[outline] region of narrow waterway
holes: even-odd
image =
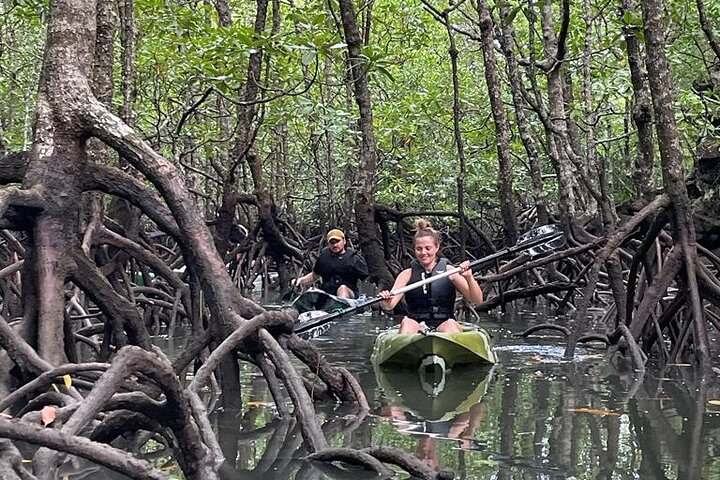
[[[448,372],[441,384],[428,389],[417,372],[374,371],[370,359],[376,333],[392,325],[392,320],[384,316],[364,314],[339,321],[316,342],[328,359],[351,370],[361,382],[371,404],[371,413],[359,423],[347,408],[321,407],[322,415],[331,444],[347,446],[390,445],[412,452],[432,467],[452,469],[460,479],[720,479],[719,439],[720,407],[709,402],[720,396],[710,385],[695,385],[689,365],[675,365],[662,372],[648,372],[642,380],[629,373],[621,374],[604,360],[604,349],[580,348],[573,362],[565,360],[562,339],[554,336],[523,338],[515,336],[530,325],[556,319],[530,312],[484,316],[482,324],[492,334],[500,361],[493,369],[463,368]],[[240,469],[258,469],[265,448],[273,442],[283,424],[276,422],[266,430],[263,440],[250,444],[237,456]],[[327,469],[323,475],[291,460],[285,471],[269,469],[262,478],[355,478],[346,471]],[[244,416],[254,417],[256,427],[272,417],[270,396],[257,386],[248,388]]]
[[[359,380],[368,397],[372,410],[361,419],[351,407],[332,404],[317,406],[325,433],[332,446],[360,447],[371,445],[395,446],[413,454],[434,468],[454,470],[457,479],[720,479],[720,407],[712,404],[720,395],[715,385],[693,383],[691,366],[676,365],[638,379],[630,373],[620,374],[605,361],[603,349],[580,348],[573,362],[564,360],[562,339],[554,336],[523,338],[515,336],[532,324],[556,320],[546,315],[528,311],[484,316],[481,324],[492,334],[500,361],[492,368],[459,368],[429,382],[414,371],[374,371],[370,358],[376,334],[394,323],[388,316],[366,313],[338,321],[315,343],[332,363],[348,368]],[[224,479],[368,479],[365,473],[332,467],[311,465],[300,460],[305,453],[297,424],[291,419],[278,420],[263,379],[253,366],[243,365],[243,410],[239,411],[216,410],[213,417],[227,461],[222,471]],[[90,467],[86,472],[65,472],[73,479],[125,478]],[[156,341],[171,353],[185,344],[181,336],[170,340],[161,336]]]

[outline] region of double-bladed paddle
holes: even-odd
[[[534,248],[536,254],[551,251],[561,247],[565,242],[563,233],[558,225],[546,225],[529,231],[522,235],[514,245],[493,253],[485,257],[470,262],[470,268],[484,267],[522,251]],[[358,310],[382,301],[382,297],[372,297],[353,306],[323,315],[304,322],[298,323],[294,329],[294,333],[302,333],[313,329]],[[391,294],[396,295],[405,293],[437,280],[448,277],[461,271],[460,267],[455,267],[444,272],[405,286],[396,290],[391,291]]]

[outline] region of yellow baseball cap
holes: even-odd
[[[327,233],[326,238],[328,242],[334,239],[339,240],[341,240],[345,238],[345,236],[342,230],[338,229],[332,229]]]

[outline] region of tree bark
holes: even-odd
[[[540,158],[535,138],[526,113],[527,103],[524,98],[525,92],[519,70],[518,62],[511,46],[515,44],[515,35],[510,18],[510,9],[507,5],[500,8],[500,9],[500,16],[501,34],[498,39],[506,61],[506,66],[510,84],[512,97],[519,134],[528,157],[529,170],[532,186],[532,195],[537,211],[538,222],[542,225],[547,224],[549,219],[546,195],[544,191]]]
[[[673,236],[675,241],[683,251],[683,256],[687,286],[689,290],[693,325],[693,334],[698,362],[703,369],[709,368],[710,362],[708,339],[703,310],[702,301],[699,295],[696,271],[697,250],[695,229],[692,217],[693,213],[685,183],[685,175],[683,167],[683,155],[680,146],[680,137],[674,113],[673,98],[673,89],[669,62],[665,53],[666,41],[665,26],[662,1],[657,0],[642,0],[643,19],[649,83],[652,97],[665,191],[670,196],[673,206],[671,220],[675,230]]]
[[[357,18],[351,0],[339,0],[343,29],[348,50],[348,57],[354,90],[355,100],[359,108],[361,141],[360,145],[357,189],[354,196],[355,202],[355,217],[360,246],[368,265],[371,279],[383,289],[392,285],[392,277],[384,261],[383,250],[377,238],[377,230],[374,210],[375,178],[377,174],[376,148],[374,136],[371,97],[366,74],[366,61],[361,51],[362,43],[357,24]]]
[[[654,183],[652,177],[654,162],[654,147],[652,123],[652,107],[649,89],[645,80],[646,76],[643,66],[643,61],[641,49],[637,36],[638,26],[632,23],[624,23],[623,28],[633,91],[634,103],[632,107],[632,119],[637,129],[638,151],[634,158],[634,167],[632,177],[634,188],[646,201],[650,201],[654,194]],[[636,6],[634,0],[622,0],[621,15],[622,20],[627,16],[634,17]]]
[[[505,111],[500,80],[495,54],[494,41],[495,43],[494,24],[486,0],[478,0],[476,5],[479,17],[479,24],[481,32],[481,44],[484,62],[484,69],[491,109],[494,121],[499,168],[498,173],[498,181],[499,199],[504,228],[505,246],[511,246],[516,243],[518,235],[518,227],[513,198],[513,172],[510,148],[510,127]]]

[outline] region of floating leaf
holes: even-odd
[[[614,411],[602,409],[598,409],[586,407],[582,407],[578,408],[573,408],[567,409],[571,412],[578,413],[586,413],[594,415],[609,416],[619,416],[620,414]]]
[[[65,385],[68,389],[72,387],[72,380],[69,374],[67,374],[62,376]]]
[[[41,418],[43,425],[47,426],[51,423],[56,419],[57,412],[55,407],[49,406],[45,406],[41,411]]]

